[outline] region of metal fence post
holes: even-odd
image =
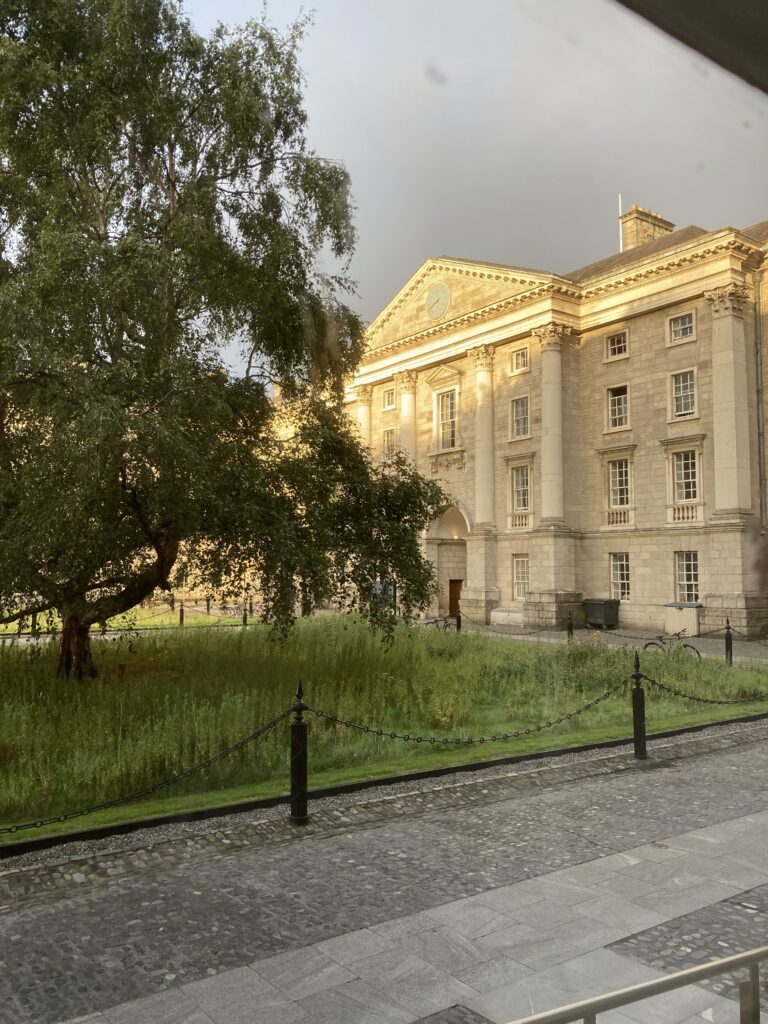
[[[567,625],[567,638],[568,642],[572,642],[574,634],[573,623],[573,618],[572,613],[570,610],[568,614]]]
[[[246,607],[243,608],[242,619],[242,624],[243,626],[247,626],[248,620],[248,612]]]
[[[179,625],[184,627],[184,622],[185,614],[183,601],[181,601],[179,609]]]
[[[456,631],[461,633],[462,624],[462,620],[460,608],[457,608],[456,617]]]
[[[759,965],[755,964],[749,967],[750,976],[748,980],[741,981],[739,985],[739,1007],[740,1011],[739,1024],[760,1024],[760,999],[759,976]]]
[[[647,759],[646,738],[645,705],[645,695],[642,686],[642,676],[639,663],[639,655],[636,650],[634,660],[634,670],[631,677],[634,684],[632,692],[634,754],[637,759]]]
[[[725,634],[725,661],[728,666],[732,666],[733,662],[733,639],[732,630],[730,626],[729,619],[726,619]]]
[[[308,776],[307,725],[302,716],[307,707],[303,701],[303,689],[301,681],[299,681],[292,709],[296,719],[291,723],[290,812],[290,822],[295,825],[303,825],[308,823],[309,819],[307,806]]]

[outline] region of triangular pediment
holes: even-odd
[[[458,383],[462,376],[462,372],[450,366],[443,365],[437,368],[432,374],[427,377],[426,382],[433,389],[446,385]]]
[[[477,315],[485,311],[489,314],[530,294],[532,298],[543,288],[551,284],[554,278],[551,274],[494,264],[447,258],[428,259],[371,324],[366,332],[367,350],[371,352],[412,337],[416,338],[426,332],[449,329],[452,323],[464,321],[468,315]]]

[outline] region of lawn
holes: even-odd
[[[191,630],[118,635],[97,640],[94,653],[101,675],[94,681],[78,683],[55,678],[55,644],[0,645],[0,676],[3,698],[0,715],[0,822],[4,825],[71,811],[139,789],[219,752],[289,707],[300,678],[308,705],[344,719],[413,736],[488,737],[531,727],[534,731],[515,740],[456,746],[406,742],[352,730],[310,715],[310,787],[631,735],[629,687],[584,713],[538,732],[535,727],[580,707],[631,674],[633,651],[608,649],[598,640],[565,647],[516,642],[481,635],[448,633],[401,625],[389,646],[352,617],[328,616],[301,621],[282,645],[273,641],[267,628]],[[288,780],[288,728],[284,722],[275,731],[198,774],[146,800],[68,823],[68,829],[287,792]],[[675,655],[642,653],[642,670],[660,681],[702,696],[741,699],[768,692],[768,673]],[[648,730],[653,731],[768,710],[768,701],[711,707],[664,695],[651,687],[647,695]],[[38,830],[0,839],[25,839]]]

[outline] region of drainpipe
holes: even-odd
[[[762,270],[756,270],[753,274],[753,283],[755,294],[755,359],[757,383],[757,425],[758,437],[760,520],[761,526],[765,527],[767,515],[766,484],[766,455],[765,432],[764,397],[762,339],[762,320],[760,296],[760,289],[762,278]]]

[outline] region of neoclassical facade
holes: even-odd
[[[452,502],[422,540],[436,568],[442,591],[433,612],[454,613],[457,606],[477,621],[562,625],[570,612],[579,620],[583,598],[619,598],[621,625],[665,629],[679,608],[687,608],[689,631],[719,627],[727,614],[733,624],[756,635],[768,628],[768,594],[762,572],[766,502],[764,359],[768,282],[762,272],[768,250],[768,220],[743,230],[680,228],[649,211],[634,206],[622,218],[623,252],[565,275],[451,258],[429,259],[368,328],[366,353],[346,398],[374,457],[402,447],[423,474],[439,480]]]

